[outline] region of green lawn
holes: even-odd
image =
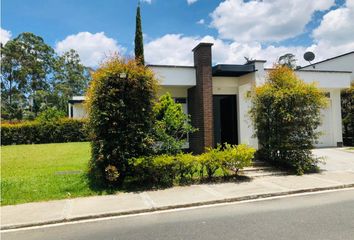
[[[83,143],[38,144],[34,145],[27,145],[5,146],[1,146],[1,205],[6,205],[46,200],[92,195],[97,193],[90,189],[85,174],[90,156],[90,147],[88,142]]]

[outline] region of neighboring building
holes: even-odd
[[[337,56],[321,61],[305,66],[300,68],[300,70],[311,70],[330,71],[350,71],[351,73],[351,83],[354,84],[354,51],[352,51],[347,53]]]
[[[85,97],[83,96],[73,96],[73,98],[72,99],[68,101],[68,109],[69,117],[72,118],[83,118],[87,117],[87,112],[85,108],[84,103]]]
[[[267,73],[270,69],[264,68],[265,60],[255,60],[242,65],[230,64],[218,64],[212,67],[211,43],[201,43],[193,49],[194,57],[194,66],[149,65],[160,81],[162,87],[159,94],[170,92],[174,99],[183,104],[186,112],[191,115],[192,125],[200,130],[189,137],[189,145],[191,150],[196,153],[204,152],[205,147],[214,146],[218,143],[227,142],[233,144],[245,143],[257,148],[258,144],[257,139],[253,138],[253,129],[248,114],[250,103],[247,96],[253,85],[260,85],[264,83]],[[321,70],[311,68],[300,69],[295,71],[298,76],[306,82],[317,82],[319,87],[325,90],[330,101],[329,108],[323,110],[323,123],[320,129],[323,133],[317,146],[336,146],[342,144],[342,131],[340,97],[340,90],[350,86],[350,82],[353,78],[353,70],[349,69],[344,70],[340,69]],[[78,101],[74,97],[69,106],[73,111],[69,111],[71,117],[81,117],[85,115],[82,106],[82,100]],[[350,65],[353,61],[345,60],[346,64]]]

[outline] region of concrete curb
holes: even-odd
[[[331,190],[350,188],[354,188],[354,183],[346,184],[334,186],[313,188],[288,191],[272,193],[259,194],[237,197],[208,201],[198,202],[186,204],[179,204],[160,207],[155,207],[144,209],[138,210],[134,210],[119,212],[115,212],[100,214],[88,215],[80,217],[65,218],[56,220],[47,221],[24,224],[7,225],[1,226],[0,231],[5,230],[18,229],[30,227],[49,225],[53,224],[70,222],[100,218],[129,215],[143,213],[153,212],[167,210],[192,207],[207,205],[225,203],[237,202],[249,200],[262,199],[281,196],[292,195],[301,193],[316,192]]]

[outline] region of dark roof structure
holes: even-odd
[[[218,64],[212,67],[212,75],[215,76],[230,76],[239,77],[249,73],[255,72],[255,66],[252,64],[239,65],[229,64]]]

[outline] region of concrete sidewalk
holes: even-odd
[[[182,187],[176,187],[164,190],[148,191],[137,193],[122,193],[115,195],[99,196],[44,202],[31,203],[18,205],[1,207],[1,229],[7,229],[24,227],[84,219],[137,213],[199,205],[236,201],[277,196],[305,192],[354,187],[354,171],[334,171],[300,176],[289,175],[287,176],[269,176],[256,178],[248,182],[194,185]]]

